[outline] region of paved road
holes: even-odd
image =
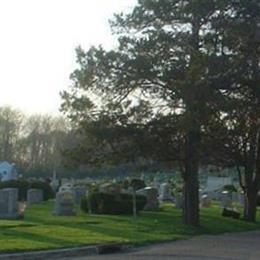
[[[98,256],[90,256],[75,258],[68,258],[71,260],[141,260],[150,260],[173,259],[188,260],[192,259],[199,260],[204,260],[208,259],[217,260],[228,260],[235,259],[242,260],[249,259],[260,260],[260,232],[254,232],[231,234],[226,234],[218,236],[203,236],[197,237],[187,240],[174,242],[158,245],[142,248],[137,251],[123,254],[118,254]]]

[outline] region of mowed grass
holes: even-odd
[[[53,201],[49,201],[39,205],[29,206],[26,211],[25,218],[22,220],[9,221],[5,220],[0,220],[0,253],[49,249],[74,247],[100,243],[115,242],[123,242],[135,245],[141,245],[158,242],[180,239],[184,239],[195,235],[208,234],[218,234],[226,232],[234,232],[260,229],[260,214],[258,214],[258,223],[254,224],[245,222],[242,220],[237,220],[221,217],[221,208],[217,205],[213,205],[210,209],[201,209],[201,224],[200,228],[188,227],[182,224],[181,217],[181,210],[177,209],[170,205],[164,205],[160,212],[141,212],[136,220],[129,216],[93,215],[89,215],[82,212],[78,209],[78,215],[71,217],[52,216]]]

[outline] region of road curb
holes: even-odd
[[[0,260],[30,260],[55,259],[60,258],[60,259],[68,257],[73,257],[88,256],[101,254],[116,253],[123,252],[129,249],[129,245],[124,244],[120,244],[116,243],[118,244],[103,244],[92,246],[81,247],[75,248],[57,249],[53,250],[46,250],[30,252],[15,253],[7,254],[1,254],[0,256]]]

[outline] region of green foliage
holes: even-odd
[[[257,205],[260,206],[260,194],[258,192],[257,197]]]
[[[138,190],[143,188],[147,186],[146,185],[144,181],[145,180],[137,179],[132,179],[130,183],[130,185],[134,190]]]
[[[82,199],[81,204],[81,209],[86,212],[89,212],[89,205],[91,208],[91,212],[95,214],[111,214],[115,215],[128,214],[132,214],[133,208],[132,195],[130,194],[118,194],[104,193],[100,193],[96,192],[98,193],[93,193],[89,195],[89,197]],[[143,209],[146,203],[146,197],[141,195],[137,195],[136,197],[137,207],[137,211],[139,211]]]
[[[224,191],[233,192],[237,192],[237,188],[233,185],[226,185],[222,187],[223,192]]]
[[[116,15],[112,23],[112,28],[118,37],[118,48],[107,51],[101,47],[93,47],[86,51],[78,47],[77,54],[78,67],[72,74],[73,84],[69,90],[63,93],[63,110],[79,127],[85,140],[75,154],[75,158],[87,157],[91,161],[91,154],[98,161],[112,163],[122,160],[137,160],[141,158],[155,159],[167,162],[179,161],[182,167],[184,180],[195,179],[184,184],[186,200],[190,210],[184,206],[185,221],[193,219],[198,223],[198,172],[200,163],[207,164],[211,161],[226,166],[242,166],[247,170],[244,191],[248,187],[254,190],[255,196],[260,182],[260,142],[259,138],[260,98],[259,84],[260,30],[260,2],[256,0],[250,1],[216,1],[208,0],[184,1],[146,0],[140,1],[130,13]],[[93,125],[93,121],[97,130],[100,125],[105,126],[102,135],[92,134],[96,131],[88,129],[87,125]],[[125,130],[132,130],[134,138]],[[146,104],[144,111],[140,108],[143,103]],[[190,211],[190,217],[185,213]],[[193,195],[188,197],[189,191]]]
[[[50,183],[44,182],[37,181],[37,182],[34,181],[29,184],[30,186],[30,188],[39,189],[43,190],[43,198],[45,201],[50,199],[54,198],[54,192],[49,184]]]
[[[18,199],[21,201],[26,201],[27,199],[27,191],[30,187],[30,185],[28,181],[24,180],[10,180],[12,181],[8,181],[0,182],[0,189],[9,188],[17,188],[18,190]]]

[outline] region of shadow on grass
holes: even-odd
[[[74,244],[73,241],[69,241],[64,239],[58,238],[56,238],[49,236],[41,234],[36,234],[28,232],[17,230],[15,230],[11,229],[13,230],[6,230],[0,233],[5,237],[9,239],[15,239],[19,238],[20,240],[24,240],[24,243],[32,244],[36,242],[39,242],[43,244],[41,246],[37,245],[37,249],[36,247],[35,249],[33,245],[31,249],[18,248],[20,247],[15,244],[14,243],[14,248],[11,249],[7,248],[1,248],[1,253],[14,252],[15,250],[15,252],[19,251],[19,252],[31,250],[38,250],[43,249],[72,247],[77,245],[77,243]]]
[[[56,225],[58,232],[58,227],[69,228],[61,233],[68,232],[68,237],[71,230],[68,229],[74,229],[76,234],[82,235],[86,234],[95,237],[118,241],[135,243],[135,245],[142,244],[152,243],[160,241],[166,241],[190,237],[195,235],[210,234],[219,234],[227,232],[236,232],[256,229],[260,229],[260,224],[249,224],[241,220],[228,219],[221,217],[221,211],[219,207],[213,207],[210,209],[204,209],[200,212],[202,213],[201,226],[196,228],[183,225],[181,221],[181,210],[167,206],[163,211],[155,212],[141,212],[136,220],[131,216],[99,215],[89,215],[81,212],[77,217],[62,217],[51,215],[52,203],[48,203],[35,206],[26,213],[25,222],[36,224],[44,228],[48,226],[55,228]],[[84,244],[80,239],[75,243],[61,239],[49,238],[47,236],[33,235],[35,239],[41,242],[49,239],[58,247],[66,247],[75,245]],[[24,232],[26,239],[31,239],[31,234]],[[23,234],[19,231],[16,236],[20,236]]]

